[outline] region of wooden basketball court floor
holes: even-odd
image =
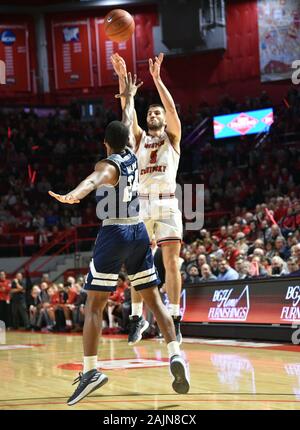
[[[56,410],[60,409],[77,410],[81,409],[98,410],[197,410],[214,409],[239,410],[300,409],[300,347],[292,345],[197,339],[185,339],[182,345],[186,358],[189,362],[191,377],[191,389],[187,395],[179,395],[173,392],[171,385],[172,378],[169,373],[166,347],[163,341],[151,339],[142,341],[135,347],[128,346],[125,336],[110,336],[102,338],[99,348],[99,365],[109,377],[109,382],[73,407],[69,407],[66,402],[75,387],[71,385],[81,368],[82,356],[81,335],[7,332],[5,343],[0,344],[0,410]]]

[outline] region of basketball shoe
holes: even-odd
[[[140,317],[135,315],[129,317],[130,319],[129,326],[128,343],[129,345],[133,345],[139,342],[142,338],[142,333],[149,327],[149,323],[142,316]]]
[[[108,377],[104,374],[100,372],[96,369],[93,369],[83,374],[80,372],[78,377],[74,381],[73,385],[79,382],[78,386],[71,397],[67,400],[68,405],[71,406],[78,402],[88,395],[108,382]]]
[[[174,378],[174,380],[172,384],[173,390],[179,394],[185,394],[189,391],[190,387],[189,380],[187,365],[183,358],[179,355],[175,355],[171,357],[170,362],[170,371]]]

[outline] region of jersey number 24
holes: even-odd
[[[127,177],[127,185],[124,189],[123,200],[123,202],[128,202],[132,200],[132,196],[133,192],[137,192],[138,188],[138,172],[137,168],[134,172]]]

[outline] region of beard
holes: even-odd
[[[162,129],[160,128],[164,128],[164,124],[163,121],[157,120],[159,121],[153,122],[149,122],[148,120],[147,125],[149,130],[151,130],[156,131]]]

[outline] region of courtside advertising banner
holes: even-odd
[[[90,25],[90,21],[88,20],[56,22],[51,23],[53,54],[55,81],[55,88],[59,89],[86,88],[94,85],[93,79],[92,66],[91,38]]]
[[[300,323],[300,278],[289,279],[279,278],[278,280],[270,279],[262,281],[245,280],[230,282],[226,282],[192,286],[186,286],[186,307],[183,322],[239,323],[274,324],[287,324]]]
[[[95,24],[97,59],[98,78],[99,86],[109,86],[114,85],[119,81],[114,71],[110,58],[113,53],[118,52],[124,59],[126,63],[128,72],[136,73],[136,55],[134,34],[126,42],[117,43],[109,40],[105,34],[104,23],[104,19],[96,19]]]
[[[26,92],[31,91],[30,72],[29,43],[29,36],[27,24],[18,25],[10,24],[0,24],[0,59],[5,62],[6,74],[6,88],[11,91],[20,92]]]

